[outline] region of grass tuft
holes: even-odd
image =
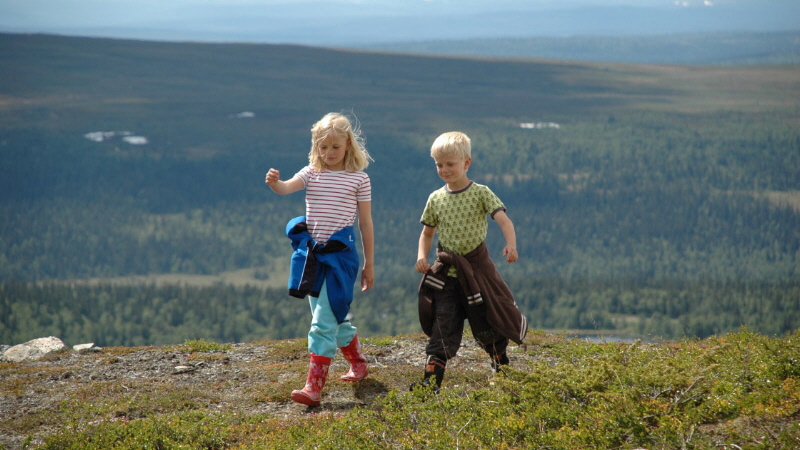
[[[131,373],[113,380],[82,378],[81,368],[71,365],[74,376],[57,380],[57,386],[38,385],[35,371],[3,366],[4,398],[19,400],[19,396],[44,400],[41,406],[0,421],[0,434],[21,436],[17,442],[26,448],[98,450],[140,448],[200,449],[405,449],[428,448],[512,449],[533,448],[578,449],[691,449],[728,448],[786,450],[800,447],[800,330],[781,338],[767,337],[745,330],[706,339],[663,343],[624,342],[601,343],[531,332],[524,348],[511,347],[512,365],[499,374],[492,374],[483,355],[468,345],[449,367],[440,393],[422,387],[409,392],[408,386],[422,375],[415,358],[400,359],[398,354],[417,341],[417,336],[365,340],[365,354],[374,359],[369,377],[358,383],[345,383],[337,378],[348,366],[340,357],[334,361],[320,408],[306,408],[289,401],[290,390],[302,387],[306,372],[305,343],[301,340],[237,346],[227,353],[231,360],[209,358],[220,347],[186,343],[204,363],[195,373],[138,378]],[[139,351],[120,356],[114,367],[171,356],[169,352]],[[103,356],[81,356],[95,359],[97,368],[107,368]],[[44,364],[41,374],[54,374]]]

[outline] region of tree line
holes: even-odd
[[[71,344],[93,342],[101,346],[129,346],[175,344],[191,339],[204,339],[217,342],[244,342],[305,337],[310,319],[307,301],[290,297],[284,289],[265,289],[252,286],[240,287],[223,284],[205,287],[181,285],[138,285],[6,282],[0,284],[0,343],[14,344],[38,337],[56,335]],[[703,337],[735,331],[744,326],[753,331],[778,337],[800,328],[800,282],[796,278],[759,281],[725,280],[621,280],[613,282],[553,277],[512,277],[508,281],[514,290],[518,305],[529,320],[531,328],[551,330],[574,330],[622,337],[661,340]],[[382,283],[366,294],[357,293],[353,305],[354,321],[363,336],[395,335],[420,332],[416,301],[417,275],[399,276],[396,283]]]
[[[690,70],[699,85],[673,86],[669,69],[410,57],[282,47],[181,45],[30,36],[0,36],[22,50],[1,56],[14,70],[8,89],[39,99],[0,112],[0,282],[53,284],[54,287],[93,277],[162,274],[214,274],[244,268],[262,268],[263,273],[290,250],[284,234],[284,223],[303,212],[302,193],[280,198],[263,185],[264,173],[274,165],[288,176],[301,167],[308,151],[308,126],[324,111],[355,107],[375,160],[370,166],[376,239],[377,288],[363,305],[376,310],[361,319],[365,329],[373,332],[414,330],[413,300],[416,281],[412,268],[420,226],[419,217],[428,194],[441,185],[427,151],[438,133],[459,128],[473,138],[472,179],[489,185],[505,203],[517,228],[520,262],[498,264],[528,310],[537,310],[541,327],[621,327],[623,323],[643,324],[640,332],[673,336],[706,333],[724,326],[686,326],[690,317],[674,317],[670,312],[631,308],[614,313],[613,303],[587,293],[584,300],[554,304],[542,310],[537,289],[528,292],[525,280],[557,280],[609,295],[605,284],[678,280],[705,291],[704,283],[772,283],[789,294],[800,273],[800,130],[796,127],[797,105],[780,102],[765,82],[745,91],[709,88],[709,79],[727,70],[740,81],[754,74],[785,80],[794,73],[785,68]],[[38,317],[64,316],[47,326],[67,327],[67,306],[48,309],[50,291],[32,289],[26,295],[28,307],[13,298],[14,315],[38,324]],[[134,129],[153,139],[144,147],[117,141],[93,142],[83,137],[84,132]],[[77,328],[116,321],[121,305],[87,294],[109,311],[105,319],[74,313]],[[251,121],[228,116],[245,105],[260,105]],[[236,316],[236,330],[260,330],[260,320]],[[492,224],[488,243],[498,260],[503,238]],[[545,129],[522,129],[519,123],[543,120],[560,126]],[[307,61],[336,61],[337,70],[318,72]],[[154,341],[177,336],[158,336],[183,326],[160,323],[165,326],[149,336]],[[211,320],[190,320],[198,334],[214,329]],[[120,85],[144,101],[119,101]],[[108,332],[93,331],[98,340],[113,342],[125,340]],[[158,293],[178,309],[181,294]],[[104,294],[124,304],[133,294]],[[730,323],[746,321],[752,314],[729,316]],[[629,310],[640,311],[635,322],[625,316]],[[254,299],[262,293],[237,292]],[[263,331],[237,337],[250,340]],[[236,338],[216,329],[216,336]]]

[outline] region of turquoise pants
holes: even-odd
[[[356,327],[351,324],[349,319],[342,323],[338,324],[330,305],[325,284],[323,284],[318,297],[309,296],[309,300],[312,316],[311,327],[308,334],[308,348],[310,353],[331,358],[335,356],[337,348],[345,347],[350,344],[357,332]]]

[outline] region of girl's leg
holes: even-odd
[[[348,372],[340,378],[344,381],[355,382],[363,380],[368,374],[367,362],[363,355],[360,342],[357,333],[347,345],[340,348],[344,357],[350,364],[350,368]]]
[[[340,348],[347,347],[353,340],[356,336],[357,332],[357,328],[351,324],[350,320],[346,320],[346,321],[338,325],[336,337],[337,346]]]
[[[308,371],[306,384],[301,390],[293,390],[291,394],[291,399],[298,403],[313,407],[321,405],[321,392],[325,384],[331,361],[331,359],[323,356],[316,355],[312,353],[310,356],[310,361]]]
[[[337,346],[338,324],[329,303],[326,286],[323,284],[319,297],[309,297],[309,301],[312,314],[312,318],[311,327],[308,334],[308,348],[310,353],[330,358],[335,357]]]
[[[357,328],[351,324],[349,320],[338,325],[336,337],[337,344],[346,360],[350,363],[350,368],[348,372],[340,378],[344,381],[355,382],[363,380],[368,374],[367,362],[362,353],[361,346],[357,333]]]
[[[296,402],[310,406],[319,406],[321,401],[321,393],[326,381],[331,361],[336,351],[336,342],[337,322],[330,307],[326,288],[323,283],[319,297],[309,297],[309,302],[312,314],[311,328],[308,334],[308,348],[310,355],[310,362],[305,386],[299,390],[292,390],[291,399]]]

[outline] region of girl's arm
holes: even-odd
[[[418,246],[418,259],[415,265],[416,270],[420,273],[426,273],[430,267],[428,260],[428,256],[430,253],[436,228],[424,225],[420,236]]]
[[[374,237],[373,224],[371,212],[371,202],[358,202],[358,222],[362,243],[363,254],[365,259],[363,268],[361,281],[362,291],[367,291],[374,285]]]
[[[280,195],[286,195],[300,190],[304,188],[304,184],[303,180],[297,177],[294,177],[287,181],[280,181],[280,174],[279,170],[270,167],[265,179],[266,184],[275,192]]]
[[[506,243],[502,253],[506,258],[507,262],[511,263],[517,261],[518,257],[516,246],[516,237],[514,225],[511,220],[504,211],[500,210],[494,214],[493,218],[497,222],[501,229]]]

